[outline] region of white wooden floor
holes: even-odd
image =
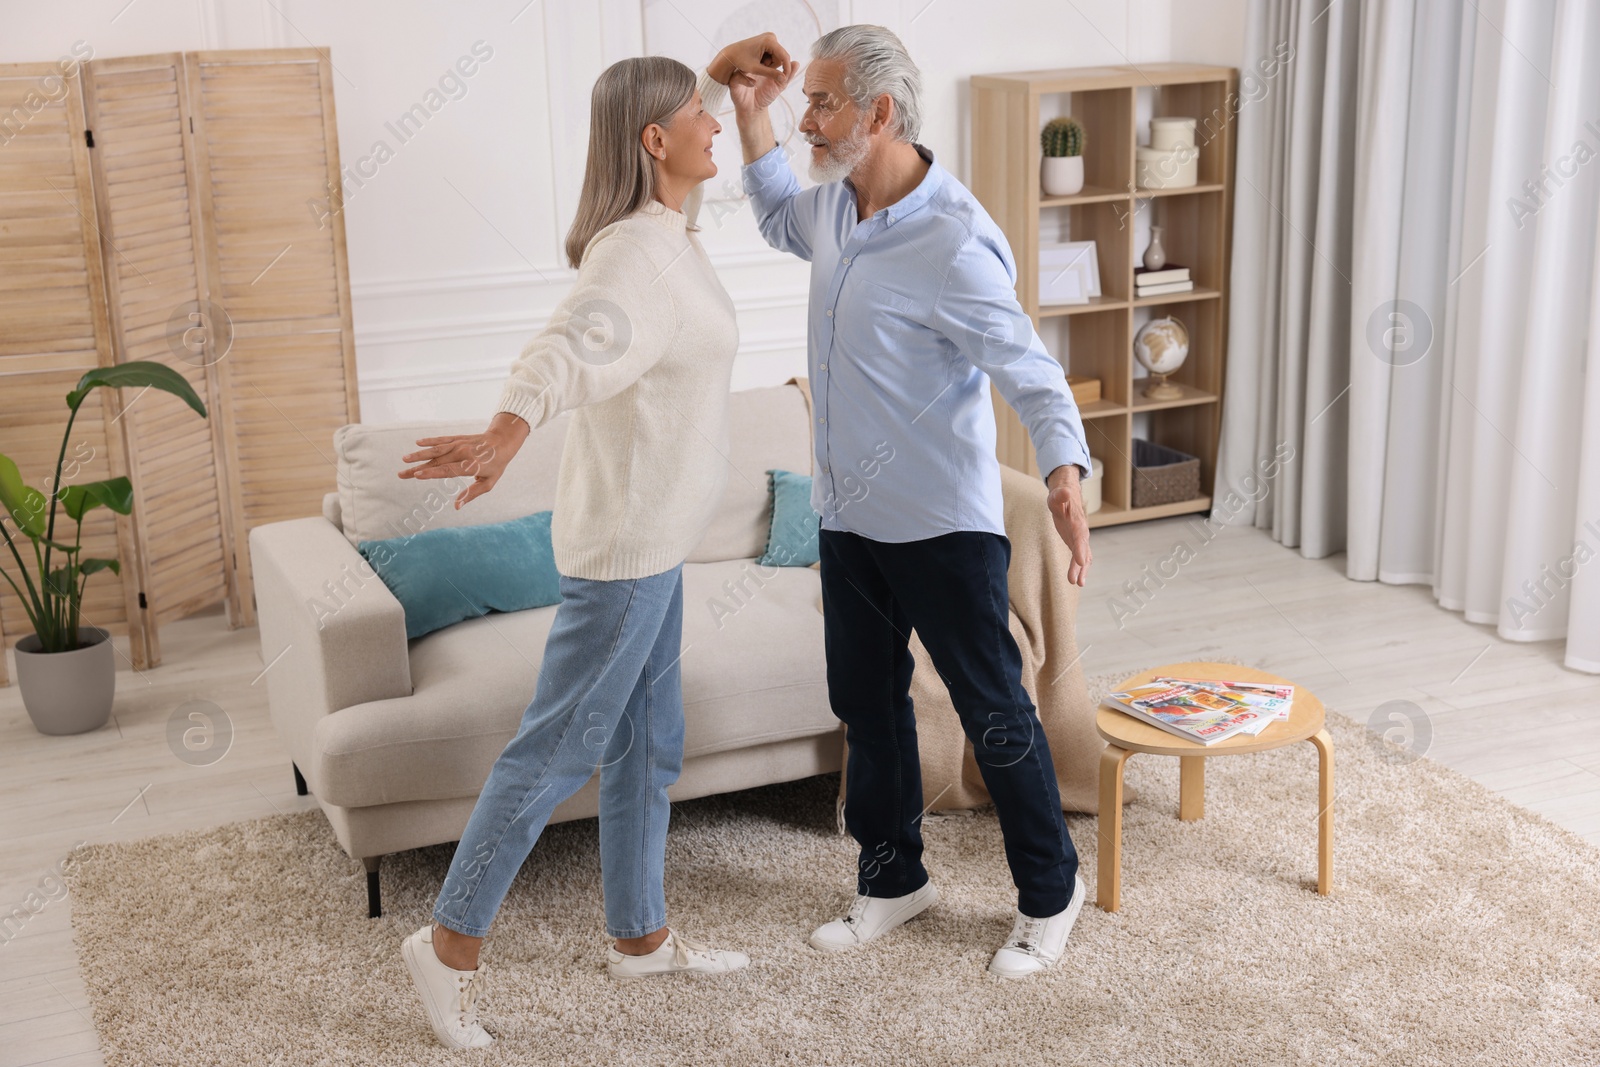
[[[1095,531],[1095,562],[1080,607],[1079,637],[1088,673],[1125,672],[1169,662],[1231,655],[1309,687],[1331,707],[1364,720],[1383,705],[1408,711],[1414,743],[1432,756],[1600,844],[1600,727],[1600,697],[1600,678],[1562,668],[1559,643],[1511,644],[1435,605],[1426,589],[1351,582],[1343,577],[1343,557],[1309,562],[1254,529],[1228,528],[1206,543],[1189,520],[1175,519]],[[14,686],[0,690],[0,916],[53,888],[51,868],[79,841],[118,841],[316,806],[294,795],[290,766],[268,723],[257,633],[253,628],[231,631],[220,614],[188,619],[163,631],[164,664],[139,675],[130,671],[122,641],[115,722],[91,735],[47,738],[32,729]],[[55,896],[0,948],[0,1067],[47,1063],[61,1067],[102,1063],[70,935],[70,901]],[[227,713],[236,735],[221,761],[200,769],[177,759],[167,741],[168,719],[181,704],[208,700]],[[1175,571],[1167,561],[1181,538],[1197,552]],[[1144,579],[1143,606],[1124,592],[1123,582]],[[1136,612],[1117,623],[1113,600]]]

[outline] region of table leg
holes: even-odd
[[[1319,755],[1318,826],[1318,894],[1328,895],[1332,892],[1333,864],[1333,803],[1334,797],[1333,768],[1334,756],[1331,736],[1324,728],[1310,738],[1311,743],[1316,747]]]
[[[1205,782],[1205,757],[1200,756],[1180,757],[1180,796],[1179,819],[1185,821],[1202,819],[1204,812]]]
[[[1124,764],[1132,752],[1108,744],[1101,757],[1099,779],[1097,904],[1105,911],[1116,912],[1120,905],[1120,877],[1123,776]]]

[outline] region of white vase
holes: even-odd
[[[1161,226],[1152,226],[1150,239],[1142,259],[1143,265],[1147,270],[1154,271],[1160,270],[1165,266],[1167,258],[1162,238],[1163,230]]]
[[[1073,196],[1081,191],[1084,183],[1083,156],[1052,157],[1042,157],[1041,181],[1044,193],[1049,196]]]

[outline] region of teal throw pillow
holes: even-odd
[[[551,535],[552,512],[545,511],[507,522],[430,530],[391,539],[362,541],[356,546],[404,608],[408,640],[456,623],[494,611],[507,612],[556,604],[562,600]]]
[[[769,470],[769,488],[772,504],[772,524],[765,552],[757,562],[764,566],[810,566],[819,562],[819,538],[820,516],[811,508],[812,477],[783,470]]]

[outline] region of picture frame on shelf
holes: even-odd
[[[1044,306],[1086,304],[1102,295],[1096,244],[1091,240],[1041,244],[1039,251],[1039,305]]]

